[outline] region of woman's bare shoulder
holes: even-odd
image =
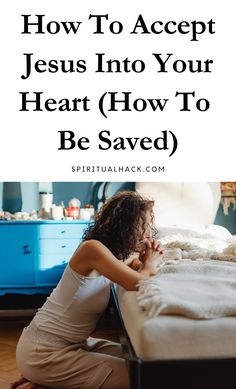
[[[107,255],[112,257],[112,253],[108,250],[104,244],[97,240],[85,240],[80,244],[70,260],[70,265],[72,269],[83,275],[87,276],[90,272],[94,270],[94,259],[98,259]]]
[[[86,240],[82,242],[81,243],[78,248],[77,251],[78,252],[93,251],[99,250],[97,251],[104,250],[108,250],[110,251],[103,243],[99,241],[94,239],[89,239],[91,240]]]

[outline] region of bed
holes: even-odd
[[[139,293],[127,291],[117,285],[113,290],[113,297],[121,332],[121,340],[129,366],[131,389],[146,389],[180,387],[184,389],[207,388],[225,388],[230,389],[235,387],[236,355],[236,307],[231,316],[216,317],[205,320],[196,320],[196,318],[175,314],[159,314],[149,317],[138,297]],[[198,266],[215,267],[222,274],[224,269],[233,276],[236,271],[236,240],[225,228],[212,225],[219,202],[219,185],[214,183],[184,184],[187,194],[180,183],[173,183],[172,189],[172,197],[177,194],[178,210],[165,220],[164,212],[160,217],[165,201],[169,198],[170,184],[166,183],[139,183],[137,188],[142,194],[147,187],[150,197],[155,197],[156,202],[159,206],[159,218],[163,225],[159,230],[159,238],[170,252],[170,257],[165,265],[175,266],[186,265],[191,269]],[[180,213],[182,200],[192,202],[194,197],[196,201],[191,218],[191,207],[188,203],[188,212]],[[158,186],[163,195],[158,198]],[[176,222],[181,213],[181,223]],[[181,188],[181,197],[179,192],[173,189]],[[165,195],[165,188],[168,192],[168,196]],[[181,251],[182,257],[177,258]],[[196,218],[196,207],[198,216]],[[193,196],[190,194],[194,190]],[[229,286],[234,288],[234,284]]]

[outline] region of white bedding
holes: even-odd
[[[135,351],[138,356],[144,359],[153,359],[157,360],[166,359],[225,357],[236,357],[236,317],[223,317],[207,320],[196,320],[182,316],[172,315],[165,315],[149,318],[146,312],[141,309],[138,305],[137,296],[137,292],[129,292],[118,286],[117,291],[118,299],[123,320],[128,334]],[[181,234],[182,241],[191,238],[197,239],[197,243],[201,246],[201,249],[206,248],[217,252],[225,250],[231,242],[232,238],[231,234],[226,230],[221,227],[214,226],[206,231],[205,227],[201,231],[193,229],[182,229],[168,228],[160,229],[160,237],[163,243],[168,243],[175,242],[178,233],[178,241]],[[206,240],[210,243],[213,247],[204,246]]]
[[[232,316],[236,317],[236,263],[212,260],[203,261],[180,260],[173,264],[165,264],[159,270],[158,274],[152,278],[140,281],[138,295],[137,297],[139,306],[147,313],[148,317],[156,317],[160,315],[177,315],[199,320],[210,319]]]
[[[212,320],[195,320],[179,316],[160,316],[149,319],[144,311],[138,306],[136,292],[127,291],[121,287],[117,287],[118,300],[123,320],[128,334],[135,351],[138,356],[144,359],[153,359],[157,360],[166,359],[196,358],[219,357],[236,357],[236,317],[225,317]]]

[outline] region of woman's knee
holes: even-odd
[[[106,379],[100,388],[103,389],[128,389],[130,388],[129,381],[129,376],[125,361],[121,359],[115,363],[109,364],[109,365],[112,369],[112,371]]]

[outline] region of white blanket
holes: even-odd
[[[161,235],[159,239],[165,248],[165,260],[177,260],[181,259],[204,260],[215,259],[213,260],[229,261],[236,262],[236,236],[226,237],[219,237],[207,234],[191,233],[192,232],[186,233],[187,229],[184,233],[172,233],[162,236]]]
[[[137,293],[138,303],[146,312],[149,317],[154,317],[158,315],[164,315],[168,314],[175,315],[180,315],[196,319],[211,319],[226,316],[236,316],[236,265],[234,262],[212,261],[190,261],[182,260],[175,264],[166,264],[160,270],[157,276],[141,281],[139,285],[139,292]]]

